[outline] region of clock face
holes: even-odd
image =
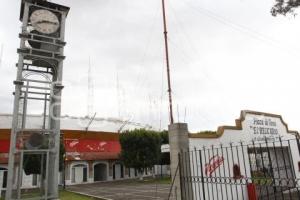
[[[53,13],[47,10],[41,9],[37,10],[36,10],[31,14],[30,19],[30,21],[34,29],[41,33],[48,34],[49,34],[53,33],[57,31],[60,25],[58,17]]]

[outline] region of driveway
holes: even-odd
[[[151,181],[143,181],[143,182],[135,180],[126,180],[124,181],[102,182],[97,183],[87,184],[68,186],[67,189],[68,190],[75,192],[109,200],[151,200],[155,199],[160,200],[167,200],[170,188],[170,184],[162,183],[158,183]]]

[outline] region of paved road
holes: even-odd
[[[167,200],[169,192],[170,186],[169,184],[159,184],[143,182],[135,181],[132,180],[128,181],[106,182],[98,183],[69,186],[66,188],[71,191],[89,195],[96,197],[99,197],[104,199],[117,200],[151,200],[155,199],[160,200]]]

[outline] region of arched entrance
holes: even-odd
[[[82,183],[87,182],[88,173],[87,170],[88,169],[86,164],[77,164],[73,166],[72,169],[71,174],[72,172],[72,183]]]
[[[107,165],[103,163],[97,163],[99,164],[95,164],[94,167],[94,181],[103,181],[107,180]]]

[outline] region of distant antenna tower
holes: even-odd
[[[0,55],[0,67],[2,67],[3,57],[3,52],[4,46],[5,45],[1,44]]]
[[[117,70],[116,79],[117,84],[116,82],[117,95],[118,107],[118,118],[121,118],[121,97],[120,90],[119,77],[118,72]]]
[[[88,78],[88,97],[87,102],[88,104],[87,113],[88,111],[87,115],[88,117],[92,117],[94,108],[94,87],[92,73],[91,60],[89,56],[89,61]]]

